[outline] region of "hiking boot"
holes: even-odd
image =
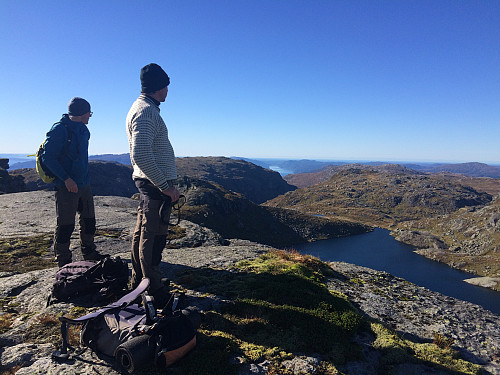
[[[86,254],[83,254],[83,259],[86,260],[99,261],[104,259],[107,257],[109,257],[109,254],[102,254],[100,253],[96,250]]]
[[[62,258],[57,257],[56,259],[58,264],[59,269],[60,268],[67,264],[72,263],[72,258],[66,258],[68,257]]]
[[[65,244],[55,244],[54,247],[54,252],[55,260],[56,260],[59,267],[60,268],[67,264],[72,262],[72,253],[69,249],[69,243]]]

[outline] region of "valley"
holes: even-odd
[[[497,197],[500,193],[500,178],[472,176],[495,174],[498,167],[475,163],[466,163],[458,165],[430,165],[414,169],[398,164],[358,164],[324,165],[307,161],[288,162],[280,165],[284,168],[305,170],[310,172],[286,175],[283,179],[279,173],[244,160],[220,157],[177,158],[179,182],[188,199],[183,211],[184,218],[217,231],[224,237],[245,239],[277,247],[290,247],[295,244],[367,232],[376,227],[388,229],[397,240],[415,247],[419,254],[472,274],[485,279],[470,280],[499,291],[500,285],[500,209]],[[131,177],[131,166],[113,161],[90,160],[91,185],[95,195],[131,197],[137,192]],[[0,177],[0,191],[9,192],[52,189],[41,181],[32,167],[3,173]],[[104,159],[124,161],[128,154],[118,155],[103,155]],[[451,173],[459,170],[468,174]],[[320,171],[310,170],[320,166]]]

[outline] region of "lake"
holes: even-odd
[[[475,303],[495,313],[500,315],[500,293],[489,289],[468,284],[462,280],[475,276],[465,272],[454,269],[444,264],[428,259],[413,252],[413,247],[396,241],[390,234],[388,230],[377,228],[373,232],[352,236],[320,241],[294,246],[300,253],[313,255],[324,261],[342,261],[381,271],[385,271],[395,276],[403,278],[413,283],[455,298]]]
[[[283,177],[287,175],[288,174],[292,174],[293,172],[294,171],[284,169],[278,166],[269,166],[269,170],[270,169],[279,173]]]

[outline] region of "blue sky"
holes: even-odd
[[[124,118],[140,91],[139,70],[151,61],[162,65],[171,78],[168,98],[161,108],[177,156],[225,156],[360,160],[435,161],[500,163],[500,1],[383,0],[303,1],[286,0],[184,1],[95,1],[61,1],[1,0],[0,25],[0,153],[26,153],[35,151],[50,127],[66,111],[69,99],[74,96],[85,97],[92,105],[90,154],[128,153]]]

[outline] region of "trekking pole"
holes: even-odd
[[[62,350],[53,352],[52,357],[55,360],[59,362],[66,360],[70,359],[69,358],[68,348],[71,349],[73,348],[69,345],[69,335],[68,324],[64,319],[62,316],[60,319],[61,323],[61,327],[62,345],[61,349]]]

